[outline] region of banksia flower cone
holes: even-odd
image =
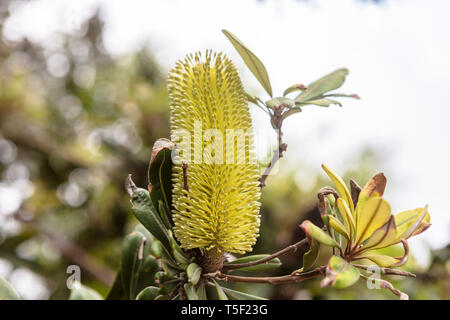
[[[216,255],[221,255],[225,252],[243,253],[252,249],[258,235],[260,222],[259,211],[260,203],[259,172],[253,148],[253,138],[251,118],[244,91],[237,70],[231,61],[223,55],[207,51],[205,57],[200,54],[190,55],[183,61],[179,61],[169,74],[168,85],[171,115],[171,135],[180,153],[174,160],[173,179],[174,183],[173,196],[173,215],[175,235],[185,249],[201,248]],[[243,132],[245,144],[239,142]]]

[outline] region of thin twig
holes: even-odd
[[[400,276],[411,277],[415,278],[416,276],[415,274],[405,271],[395,269],[380,267],[376,266],[378,267],[382,274],[389,275],[396,275]],[[360,265],[356,264],[351,264],[354,266],[361,269],[366,270],[371,266]]]
[[[287,149],[287,144],[282,142],[282,137],[283,135],[281,131],[281,127],[280,127],[277,132],[278,132],[278,148],[274,150],[274,154],[268,166],[265,170],[263,174],[259,179],[260,183],[260,187],[262,188],[266,185],[265,182],[270,173],[275,165],[279,159],[283,157],[283,151],[284,153]]]
[[[262,264],[271,260],[287,253],[291,251],[295,252],[298,248],[308,243],[308,239],[306,238],[281,250],[271,255],[261,259],[254,261],[245,263],[235,264],[228,264],[224,265],[222,270],[230,270],[242,268],[257,265]]]
[[[188,164],[185,160],[182,164],[183,176],[183,183],[184,181],[183,188],[184,190],[189,191],[189,189],[187,179],[187,172]]]
[[[361,277],[367,280],[371,280],[377,282],[377,283],[380,287],[381,288],[385,289],[389,289],[392,293],[398,296],[400,300],[409,300],[409,296],[405,293],[397,289],[389,282],[385,280],[379,279],[368,279],[370,278],[361,274]]]
[[[174,298],[175,296],[179,294],[179,288],[183,286],[185,282],[181,281],[173,288],[173,289],[168,295],[168,299],[170,300]]]
[[[296,283],[312,278],[319,276],[324,274],[326,267],[322,266],[311,271],[303,273],[295,273],[288,275],[281,276],[275,277],[257,277],[237,276],[226,274],[221,273],[220,271],[213,273],[204,274],[203,277],[215,279],[220,281],[233,282],[259,283],[279,284],[283,283],[287,283],[291,282]]]

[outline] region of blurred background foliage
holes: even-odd
[[[102,46],[102,21],[96,13],[84,22],[75,34],[55,34],[51,43],[38,44],[23,40],[13,43],[3,36],[0,42],[0,274],[12,282],[24,299],[66,299],[70,293],[66,285],[68,265],[78,265],[81,269],[81,281],[105,296],[108,291],[119,265],[122,238],[138,223],[130,212],[130,203],[123,186],[127,174],[131,173],[136,183],[143,188],[147,183],[146,173],[151,147],[157,138],[169,136],[169,112],[165,77],[147,47],[123,57],[111,57]],[[289,148],[277,175],[270,176],[262,197],[262,222],[261,235],[254,249],[254,253],[271,253],[305,237],[297,226],[306,218],[318,223],[320,219],[316,208],[316,191],[330,182],[323,177],[303,175],[310,169],[299,163],[289,163]],[[383,290],[368,290],[363,281],[347,290],[320,289],[318,280],[311,280],[297,285],[235,285],[241,290],[274,299],[397,299],[391,293]],[[417,265],[412,258],[405,268],[419,274],[417,279],[400,280],[395,285],[414,299],[450,299],[450,246],[432,253],[432,262],[427,268]],[[350,176],[363,185],[373,173],[374,164],[379,162],[375,151],[364,150],[358,159],[349,164],[349,169],[344,176],[348,182]],[[303,251],[282,258],[284,265],[276,274],[284,274],[300,267]],[[9,14],[11,0],[2,1],[0,8],[0,33]]]

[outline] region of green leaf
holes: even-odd
[[[287,94],[301,90],[303,90],[302,91],[307,89],[307,87],[301,84],[295,84],[289,87],[283,92],[283,96],[286,96]]]
[[[151,158],[148,170],[148,178],[149,182],[148,189],[154,206],[158,206],[158,211],[167,228],[170,229],[173,224],[171,219],[172,205],[172,167],[173,165],[171,157],[171,152],[174,147],[174,143],[167,139],[161,138],[156,141],[153,146]],[[165,209],[163,212],[159,204],[162,200]]]
[[[305,220],[300,226],[308,237],[316,240],[320,243],[327,246],[335,247],[339,247],[339,244],[325,232],[320,228],[314,225],[311,221],[307,220]]]
[[[206,283],[202,282],[198,285],[197,291],[197,295],[199,298],[199,300],[207,300],[207,298],[205,284]]]
[[[69,297],[69,300],[103,300],[103,298],[99,293],[92,289],[86,286],[85,286],[78,282],[75,282],[71,291],[71,293]]]
[[[237,291],[224,287],[222,287],[223,290],[228,296],[233,298],[237,300],[268,300],[265,298],[249,294],[244,293],[239,291]]]
[[[296,102],[296,105],[302,106],[305,105],[315,105],[323,107],[328,107],[332,104],[336,104],[342,107],[342,105],[339,101],[330,99],[322,98],[321,99],[309,100],[306,102]]]
[[[308,251],[303,255],[303,263],[302,268],[298,270],[299,273],[304,272],[311,270],[317,260],[317,258],[319,254],[320,245],[318,241],[317,241],[313,239],[310,242],[310,247]]]
[[[349,233],[344,225],[336,218],[330,215],[327,215],[328,219],[329,219],[329,223],[332,229],[333,229],[337,232],[342,235],[348,240],[350,239],[350,237]]]
[[[20,300],[20,298],[18,294],[15,289],[11,286],[9,282],[4,279],[5,278],[0,277],[0,300]]]
[[[174,258],[171,256],[167,249],[160,241],[157,240],[153,242],[151,246],[150,251],[155,257],[160,259],[164,259],[168,261],[175,262]]]
[[[171,233],[170,241],[171,243],[172,255],[176,261],[177,262],[181,264],[181,266],[186,267],[190,262],[190,261],[178,244],[172,235]]]
[[[155,280],[159,280],[158,281],[160,285],[160,294],[162,295],[166,295],[170,293],[174,289],[178,282],[174,276],[169,274],[168,273],[164,271],[160,271],[155,274]]]
[[[400,258],[392,257],[387,255],[373,254],[369,251],[365,252],[356,258],[361,259],[368,259],[375,263],[377,265],[381,267],[388,267],[386,268],[392,267],[398,264],[401,260]]]
[[[164,225],[153,204],[148,191],[141,188],[137,188],[129,175],[127,179],[125,184],[127,190],[130,195],[132,204],[133,204],[132,210],[137,219],[141,222],[148,231],[157,239],[162,242],[162,244],[168,248],[170,248],[169,234],[167,229]]]
[[[350,192],[341,177],[339,176],[332,170],[323,164],[322,163],[322,168],[334,183],[340,196],[346,203],[349,208],[352,215],[354,218],[354,212],[353,201]]]
[[[272,271],[277,269],[282,265],[280,260],[278,258],[274,258],[262,264],[236,269],[236,270],[250,272],[265,272]],[[231,262],[227,263],[227,265],[231,265],[251,262],[263,259],[269,256],[269,254],[259,254],[257,255],[251,255],[239,258]]]
[[[254,96],[246,92],[244,93],[248,101],[254,104],[259,105],[258,102],[258,98],[257,100],[256,96]]]
[[[321,281],[321,286],[329,285],[330,283],[334,288],[340,289],[348,287],[352,285],[359,279],[360,275],[359,270],[340,257],[333,255],[330,259],[327,266],[326,270],[326,274],[325,278]]]
[[[360,97],[356,94],[344,94],[335,93],[331,94],[327,94],[322,96],[325,97],[346,97],[356,99],[360,99]]]
[[[160,217],[163,222],[165,226],[168,230],[171,230],[173,224],[172,224],[171,220],[171,216],[168,212],[164,203],[162,200],[159,200],[158,203],[158,211],[160,215]]]
[[[428,212],[428,205],[424,208],[417,208],[413,210],[409,210],[401,212],[395,215],[395,222],[397,227],[398,239],[406,239],[410,237],[419,227],[423,223],[430,223],[430,215]]]
[[[154,257],[150,255],[146,255],[140,267],[139,272],[139,278],[138,280],[137,291],[141,290],[144,288],[155,284],[154,280],[154,276],[159,269],[159,266],[157,261]]]
[[[286,111],[282,114],[282,118],[284,119],[294,114],[301,112],[302,110],[301,108],[297,106],[298,107],[293,107]]]
[[[357,230],[356,238],[357,242],[361,243],[372,235],[376,230],[380,228],[388,222],[390,218],[391,214],[391,209],[389,203],[381,197],[373,196],[367,201],[358,214],[357,225],[356,232]]]
[[[121,268],[120,266],[121,272],[122,284],[125,295],[128,299],[135,299],[135,293],[139,277],[139,271],[143,260],[143,256],[145,241],[145,237],[141,232],[134,231],[134,232],[126,236],[123,242],[122,249]]]
[[[347,233],[347,239],[353,238],[353,236],[356,232],[356,227],[351,211],[347,204],[342,198],[338,198],[337,201],[337,205],[338,211],[341,217],[344,222],[345,230]],[[335,230],[339,232],[336,228]],[[351,205],[353,206],[353,202]],[[337,228],[338,228],[337,224],[336,227]]]
[[[200,279],[202,272],[202,268],[198,265],[196,263],[192,263],[187,267],[186,271],[188,278],[188,280],[191,284],[196,285]]]
[[[159,294],[160,289],[158,287],[152,286],[150,286],[145,288],[137,295],[136,300],[154,300]]]
[[[214,279],[212,279],[216,289],[219,300],[228,300],[228,298],[223,289]]]
[[[394,216],[391,215],[389,221],[382,227],[376,230],[367,240],[364,244],[363,248],[379,249],[387,247],[401,240],[397,239],[397,231]]]
[[[185,285],[184,283],[184,287],[186,295],[189,300],[199,300],[199,299],[195,286],[190,283],[186,283]]]
[[[304,90],[301,94],[296,97],[296,102],[305,102],[310,100],[314,100],[319,97],[320,97],[327,92],[339,88],[344,83],[346,75],[350,72],[344,68],[336,70],[329,74],[315,81],[308,85],[306,90]]]
[[[222,30],[222,31],[232,44],[242,58],[244,62],[260,83],[268,94],[272,97],[273,95],[269,77],[265,67],[258,57],[253,53],[234,35],[226,30]]]
[[[120,267],[117,273],[113,284],[106,298],[106,300],[120,300],[125,299],[125,294],[123,288]]]

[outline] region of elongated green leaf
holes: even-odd
[[[137,295],[136,300],[154,300],[159,294],[160,289],[158,287],[152,286],[150,286],[145,288]]]
[[[156,141],[153,146],[151,158],[148,170],[148,177],[149,183],[148,188],[153,203],[155,207],[158,207],[158,211],[161,216],[162,221],[166,224],[166,227],[170,229],[172,225],[171,214],[173,208],[172,205],[172,167],[173,165],[171,157],[171,152],[174,147],[174,143],[167,139],[161,138]],[[159,207],[159,201],[163,201],[165,211],[161,213],[161,207]]]
[[[223,289],[214,279],[212,280],[215,286],[219,300],[228,300],[228,298]]]
[[[10,285],[8,281],[7,281],[1,277],[0,278],[0,300],[20,300],[20,298],[18,294],[14,288]]]
[[[318,241],[317,241],[313,239],[310,242],[310,247],[308,251],[303,255],[303,263],[302,268],[298,270],[299,273],[304,272],[311,270],[315,263],[319,254],[320,245]]]
[[[176,263],[176,262],[167,249],[160,241],[157,240],[153,242],[151,248],[150,247],[150,252],[157,258],[164,260],[168,262]]]
[[[344,225],[336,218],[330,215],[328,215],[329,223],[331,227],[332,228],[337,232],[342,235],[348,240],[350,239],[350,237],[349,233]]]
[[[160,294],[163,295],[168,295],[175,287],[178,283],[174,275],[169,274],[165,271],[160,271],[155,274],[155,281],[156,279],[160,286]]]
[[[197,289],[197,295],[199,298],[199,300],[207,300],[206,289],[205,284],[206,283],[202,282],[198,284]]]
[[[413,210],[409,210],[401,212],[395,215],[395,220],[397,228],[398,236],[399,239],[406,239],[413,235],[415,231],[419,229],[422,224],[429,224],[430,220],[430,215],[428,212],[428,205],[424,208],[418,208]]]
[[[308,237],[316,240],[320,243],[327,246],[335,247],[339,247],[339,244],[325,232],[320,228],[314,225],[311,221],[307,220],[305,220],[300,226],[307,236]]]
[[[170,275],[174,275],[178,273],[178,271],[182,269],[177,265],[177,263],[175,259],[169,252],[166,247],[162,245],[163,244],[159,241],[154,241],[152,245],[150,250],[153,256],[158,257],[161,261],[161,265],[164,271]]]
[[[339,88],[344,83],[346,75],[350,72],[346,68],[336,70],[329,74],[313,82],[307,86],[307,89],[302,92],[295,100],[298,102],[304,102],[315,99],[332,90]]]
[[[71,293],[69,297],[69,300],[103,300],[103,298],[99,293],[92,289],[79,283],[80,282],[75,282],[71,291]]]
[[[185,285],[184,283],[184,287],[186,295],[189,300],[199,300],[199,299],[195,286],[190,283],[186,283]]]
[[[334,183],[339,194],[344,200],[349,208],[351,212],[353,217],[355,217],[354,211],[353,202],[350,192],[341,177],[339,176],[332,170],[328,167],[326,165],[322,164],[322,168]]]
[[[164,202],[161,200],[159,200],[158,203],[158,211],[160,215],[160,217],[163,222],[165,226],[168,230],[171,230],[172,227],[171,216],[167,210],[165,204],[164,206]]]
[[[176,287],[177,283],[175,282],[166,282],[168,283],[163,283],[160,288],[160,294],[165,295],[167,295],[172,292],[175,287]],[[157,300],[156,297],[155,300]]]
[[[358,258],[363,259],[363,258],[368,259],[375,263],[377,265],[381,267],[388,267],[386,268],[392,267],[396,265],[400,262],[401,259],[394,257],[389,256],[387,255],[373,254],[368,252],[358,256]]]
[[[155,208],[154,207],[148,191],[144,189],[135,187],[136,186],[129,175],[125,184],[127,190],[130,195],[132,204],[133,204],[132,210],[134,214],[137,218],[148,231],[157,239],[162,242],[162,244],[168,248],[170,248],[169,235],[167,228],[164,225]]]
[[[339,101],[330,99],[322,98],[319,99],[309,100],[306,102],[296,102],[296,105],[301,106],[306,105],[310,105],[310,104],[319,106],[324,107],[328,107],[332,104],[334,104],[338,105],[342,107],[342,105]]]
[[[198,265],[196,263],[192,263],[187,267],[186,271],[187,277],[188,275],[188,280],[191,284],[196,285],[200,279],[202,272],[202,268]]]
[[[184,267],[189,266],[187,265],[191,262],[190,261],[178,244],[172,235],[173,234],[169,234],[171,235],[170,239],[171,245],[172,255],[176,261]]]
[[[360,99],[360,97],[356,94],[348,94],[332,93],[334,94],[329,94],[323,95],[324,98],[329,97],[344,97],[356,99]]]
[[[125,294],[123,288],[121,275],[121,271],[120,268],[116,275],[114,282],[106,298],[106,300],[120,300],[125,299]]]
[[[272,97],[273,95],[269,77],[265,67],[258,57],[253,53],[233,34],[226,30],[222,30],[222,31],[232,44],[242,58],[244,62],[260,83],[268,94]]]
[[[286,111],[282,114],[282,118],[285,119],[290,116],[297,113],[302,112],[302,109],[301,108],[297,106],[298,107],[293,107]]]
[[[389,203],[381,197],[375,197],[370,198],[365,204],[359,213],[357,223],[357,233],[356,238],[358,243],[361,243],[372,235],[376,230],[380,228],[388,222],[390,218],[391,214],[391,209]]]
[[[348,239],[352,238],[353,236],[356,232],[356,225],[352,216],[351,211],[347,204],[342,198],[338,198],[337,201],[337,205],[339,213],[342,218],[344,222],[345,229],[348,235]],[[353,201],[351,205],[353,206]],[[339,232],[337,229],[335,230]]]
[[[244,93],[248,101],[254,104],[258,105],[258,100],[255,96],[250,94],[251,93],[244,92],[246,93]]]
[[[157,271],[159,270],[159,266],[157,261],[154,257],[150,255],[146,255],[140,267],[139,272],[139,276],[137,286],[137,292],[141,290],[146,287],[151,286],[155,284],[154,280],[154,276]]]
[[[250,272],[267,272],[272,271],[277,269],[281,266],[281,262],[278,258],[274,258],[262,264],[237,269],[235,270]],[[251,262],[263,259],[269,256],[268,254],[259,254],[257,255],[251,255],[239,258],[231,262],[227,263],[227,265],[231,265]]]
[[[283,92],[283,96],[286,96],[287,94],[301,90],[303,90],[302,91],[307,89],[307,87],[301,84],[295,84],[289,87]]]
[[[139,292],[145,288],[154,285],[154,277],[155,273],[159,270],[159,266],[157,261],[151,254],[151,249],[154,239],[150,232],[149,232],[143,225],[139,224],[135,227],[134,231],[140,232],[144,236],[146,241],[143,252],[143,260],[139,269],[139,275],[137,285],[135,292]]]
[[[368,248],[377,249],[384,248],[393,244],[399,241],[397,238],[397,231],[394,218],[391,214],[389,221],[383,226],[375,231],[364,244],[364,248]]]
[[[123,242],[122,249],[121,267],[121,272],[122,284],[125,295],[128,299],[134,299],[135,297],[139,276],[139,272],[142,264],[145,241],[144,235],[140,232],[134,231],[134,232],[126,236]]]
[[[268,300],[265,298],[249,294],[244,293],[239,291],[237,291],[224,287],[222,287],[223,290],[228,296],[237,300]]]
[[[338,289],[345,288],[354,284],[360,277],[360,273],[358,269],[350,264],[339,256],[332,256],[329,261],[327,266],[325,278],[321,281],[321,286],[329,285],[330,284],[334,287]]]

